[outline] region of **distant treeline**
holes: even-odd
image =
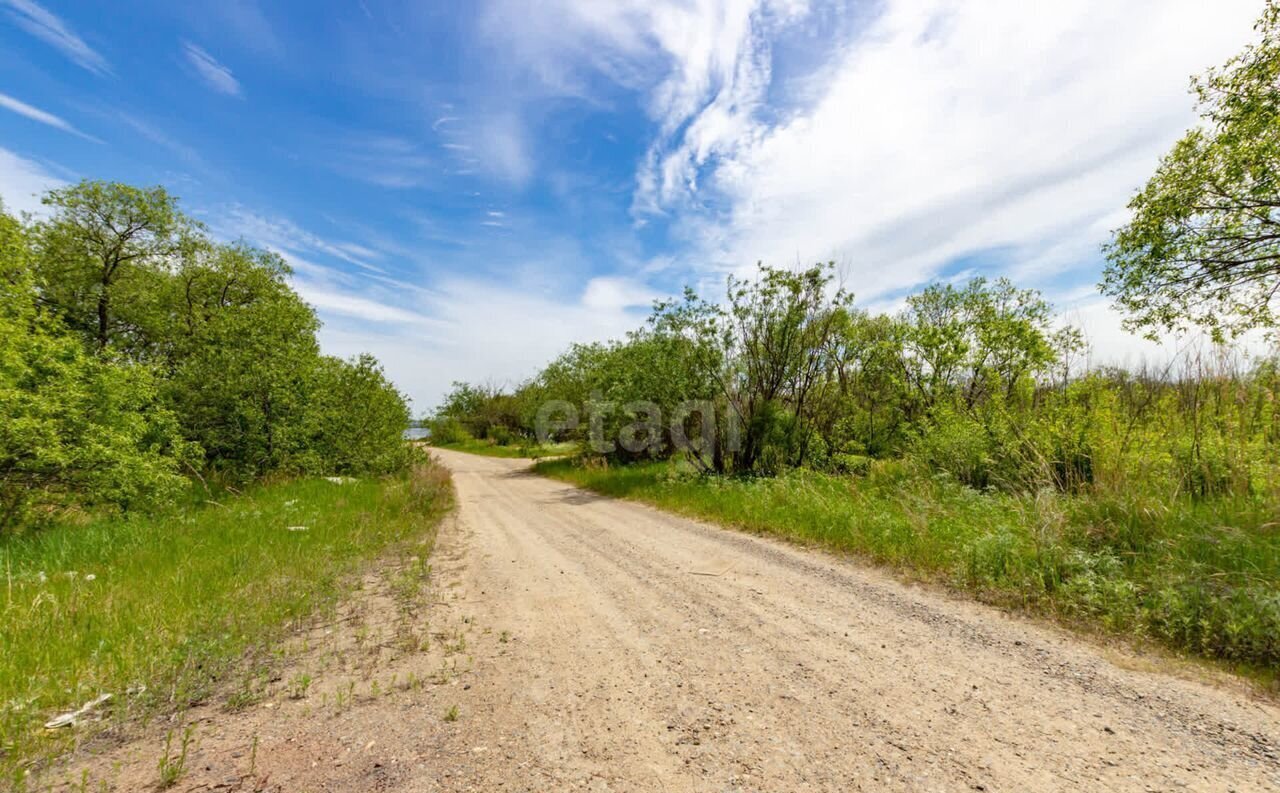
[[[105,504],[134,507],[165,501],[191,477],[243,481],[279,471],[324,474],[379,473],[402,466],[407,452],[400,436],[410,420],[406,403],[370,355],[347,361],[319,354],[316,313],[288,285],[289,266],[277,255],[245,244],[216,242],[164,189],[87,181],[46,194],[47,218],[20,220],[0,210],[0,507],[0,533],[32,525],[66,507]]]
[[[845,293],[831,289],[829,266],[796,273],[764,267],[754,280],[731,280],[727,306],[712,303],[690,292],[682,300],[658,304],[647,324],[620,342],[576,345],[514,391],[458,383],[439,410],[432,436],[438,440],[462,433],[503,442],[535,434],[540,408],[559,399],[598,415],[596,435],[621,442],[607,456],[619,462],[665,458],[680,450],[707,472],[770,475],[801,467],[833,472],[862,473],[877,459],[906,459],[978,489],[1141,492],[1163,497],[1230,495],[1280,498],[1280,382],[1274,357],[1243,365],[1212,352],[1157,371],[1083,370],[1084,344],[1077,330],[1053,328],[1051,307],[1038,293],[1001,281],[974,280],[964,286],[934,285],[906,299],[906,309],[895,315],[872,315],[855,308]],[[678,449],[669,420],[687,403],[714,404],[717,426],[704,448]],[[592,425],[583,419],[575,429],[555,432],[554,440],[579,440],[590,454]],[[697,439],[701,415],[676,428],[678,434]],[[665,418],[656,423],[647,402],[655,405]]]

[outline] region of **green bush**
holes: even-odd
[[[279,470],[324,473],[382,473],[405,467],[410,458],[401,436],[409,420],[404,400],[369,356],[345,363],[319,355],[316,314],[289,285],[290,268],[279,255],[240,243],[218,244],[199,223],[179,212],[177,200],[160,187],[142,189],[114,183],[87,181],[48,192],[46,219],[21,222],[0,211],[0,441],[0,532],[52,515],[63,506],[109,504],[132,508],[163,501],[182,485],[184,473],[247,481]]]
[[[941,406],[933,412],[931,423],[917,433],[910,447],[909,455],[928,468],[946,473],[961,483],[977,489],[985,489],[991,485],[995,470],[992,439],[982,424],[972,417],[948,406]]]
[[[435,445],[448,445],[462,443],[473,439],[459,420],[451,416],[437,416],[427,422],[429,433],[430,442]]]
[[[305,442],[305,461],[298,467],[312,472],[359,476],[394,472],[408,466],[413,448],[404,441],[404,433],[409,424],[410,416],[406,399],[387,379],[380,365],[372,356],[362,355],[349,362],[330,357],[322,358],[309,385],[310,393],[305,410],[310,433]],[[353,412],[349,407],[358,403],[362,409]]]
[[[1165,583],[1153,592],[1147,622],[1153,633],[1171,644],[1188,648],[1207,656],[1273,667],[1280,665],[1280,591],[1274,586],[1258,586],[1225,588],[1210,581],[1192,579]]]

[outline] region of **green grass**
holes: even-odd
[[[901,463],[877,463],[868,477],[854,478],[799,471],[773,479],[735,479],[698,476],[673,463],[584,468],[571,459],[539,462],[536,471],[607,495],[643,501],[674,512],[859,555],[884,565],[975,593],[983,600],[1052,615],[1083,628],[1159,643],[1189,655],[1214,659],[1274,686],[1280,669],[1280,532],[1275,505],[1259,500],[1232,498],[1164,502],[1135,496],[1021,496],[978,492],[940,476],[926,476]]]
[[[452,502],[447,474],[437,466],[424,464],[402,475],[337,484],[318,478],[255,487],[239,496],[218,496],[218,503],[192,503],[159,515],[103,518],[0,541],[0,772],[0,787],[22,785],[23,766],[54,756],[84,734],[84,728],[43,731],[45,720],[109,692],[108,723],[118,723],[201,701],[246,652],[267,647],[298,622],[335,602],[349,587],[359,567],[396,543],[431,542],[438,519]]]
[[[525,458],[536,459],[573,454],[577,449],[576,444],[570,443],[518,445],[500,445],[488,440],[474,439],[444,444],[432,444],[438,448],[442,448],[480,455],[504,458]]]

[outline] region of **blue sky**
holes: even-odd
[[[454,379],[516,382],[571,342],[619,335],[642,319],[651,300],[691,284],[716,294],[727,273],[748,271],[758,259],[781,265],[833,259],[862,304],[891,311],[904,294],[932,280],[1003,275],[1042,289],[1112,357],[1151,352],[1125,335],[1094,289],[1101,263],[1097,247],[1124,218],[1124,203],[1194,117],[1187,77],[1222,61],[1248,41],[1261,0],[1166,0],[961,3],[941,0],[543,0],[262,2],[235,0],[201,3],[0,0],[0,194],[10,210],[39,210],[33,193],[87,176],[167,186],[219,237],[240,237],[282,253],[295,267],[295,285],[322,315],[322,345],[333,354],[376,353],[422,413]]]

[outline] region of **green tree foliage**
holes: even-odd
[[[406,403],[371,357],[342,362],[319,354],[316,314],[289,286],[290,269],[278,255],[241,243],[221,244],[209,238],[162,187],[143,189],[112,183],[88,181],[48,193],[49,218],[26,225],[0,212],[0,490],[0,531],[61,505],[111,503],[131,507],[167,496],[183,483],[182,474],[210,470],[241,480],[276,471],[375,475],[402,467],[409,458],[402,434],[409,421]]]
[[[400,469],[409,462],[410,448],[403,441],[403,433],[410,419],[405,399],[387,379],[380,365],[372,355],[362,355],[351,362],[332,357],[322,357],[314,369],[306,411],[307,434],[302,455],[302,468],[346,475],[361,475],[383,473]]]
[[[181,439],[174,416],[158,398],[157,382],[147,366],[127,364],[115,365],[89,355],[78,338],[38,308],[28,236],[16,220],[0,211],[0,414],[5,418],[0,424],[0,533],[12,530],[35,507],[62,503],[71,497],[82,503],[110,503],[129,506],[164,497],[180,485],[179,467],[192,451]]]
[[[1159,493],[1161,498],[1280,497],[1280,411],[1273,363],[1243,366],[1210,358],[1181,361],[1182,374],[1070,371],[1083,346],[1077,330],[1054,326],[1052,307],[1037,293],[1000,280],[975,279],[964,285],[934,285],[909,298],[899,314],[873,316],[857,309],[830,282],[830,268],[820,267],[798,273],[762,268],[758,279],[730,281],[729,301],[722,307],[690,291],[682,299],[658,303],[648,325],[619,342],[575,345],[513,394],[459,384],[446,404],[449,419],[469,428],[493,427],[497,414],[518,435],[533,435],[538,407],[559,399],[579,413],[577,425],[554,439],[573,439],[620,462],[668,457],[679,449],[706,473],[773,474],[804,467],[859,474],[869,471],[874,461],[899,458],[978,490]],[[715,444],[686,450],[672,431],[673,416],[684,437],[695,438],[701,416],[676,413],[689,402],[712,408]],[[604,450],[585,443],[594,437],[613,445]],[[650,423],[654,406],[662,418]]]
[[[146,344],[145,336],[157,332],[152,326],[164,309],[160,301],[164,277],[190,247],[199,244],[198,225],[179,213],[176,199],[160,187],[142,189],[117,183],[88,181],[49,192],[42,201],[52,210],[51,220],[37,224],[34,230],[42,279],[41,299],[72,328],[86,335],[100,353],[113,343],[125,353],[135,353]]]
[[[313,392],[313,371],[320,363],[315,333],[319,325],[313,311],[294,293],[285,280],[290,270],[278,255],[239,244],[227,246],[206,246],[195,256],[186,258],[166,284],[167,324],[154,344],[169,374],[167,392],[188,436],[202,445],[212,466],[246,476],[292,466],[292,458],[306,449],[306,409]]]
[[[1269,0],[1257,27],[1260,39],[1224,65],[1192,81],[1203,122],[1176,143],[1143,190],[1130,203],[1134,218],[1117,232],[1107,251],[1109,261],[1101,288],[1130,312],[1132,325],[1154,332],[1196,325],[1206,329],[1219,339],[1254,327],[1274,328],[1277,295],[1280,291],[1280,2]]]
[[[507,442],[520,430],[522,423],[520,406],[517,400],[494,385],[473,385],[463,382],[455,382],[452,389],[436,412],[437,418],[449,418],[458,423],[461,430],[471,437]]]
[[[909,416],[916,412],[906,385],[906,371],[902,360],[905,336],[902,323],[887,315],[871,316],[859,311],[846,311],[830,343],[835,380],[835,388],[829,403],[819,415],[825,417],[818,429],[828,441],[831,461],[837,469],[861,466],[867,456],[882,457],[894,454],[905,445]]]
[[[904,348],[902,356],[904,379],[917,403],[927,410],[940,402],[961,401],[968,409],[995,395],[1012,398],[1019,385],[1044,372],[1057,359],[1049,305],[1036,291],[1019,289],[1003,278],[992,284],[978,277],[963,288],[936,284],[907,299],[907,309],[902,318]]]
[[[526,422],[536,417],[537,409],[554,401],[571,404],[583,412],[577,431],[564,436],[585,441],[593,432],[609,440],[614,458],[630,461],[668,456],[674,449],[668,429],[682,402],[712,400],[717,393],[696,362],[697,346],[692,340],[648,328],[630,333],[626,341],[606,344],[576,345],[545,368],[535,380],[517,392]],[[697,423],[702,416],[689,414],[688,421]]]
[[[651,324],[657,333],[689,341],[689,360],[704,381],[713,384],[720,400],[729,410],[728,420],[741,426],[741,443],[732,451],[725,447],[735,430],[729,427],[717,433],[717,444],[707,468],[717,471],[776,471],[785,466],[803,464],[808,454],[816,411],[831,363],[831,340],[843,325],[845,312],[852,298],[841,290],[830,290],[834,266],[817,266],[799,273],[761,266],[756,280],[729,278],[726,308],[687,291],[683,301],[657,304]]]
[[[241,479],[275,470],[340,471],[381,471],[403,462],[401,433],[408,422],[404,400],[368,359],[347,363],[322,359],[316,337],[319,324],[314,312],[289,286],[290,269],[280,256],[242,243],[220,244],[206,236],[202,227],[181,213],[176,200],[162,188],[141,189],[113,183],[84,182],[52,192],[44,199],[53,215],[33,228],[40,301],[103,362],[135,361],[149,365],[159,374],[158,394],[177,420],[185,439],[201,448],[208,468]],[[331,389],[367,397],[347,403],[345,412],[332,409]],[[351,436],[363,428],[370,431],[365,439]],[[400,424],[393,438],[386,422]]]

